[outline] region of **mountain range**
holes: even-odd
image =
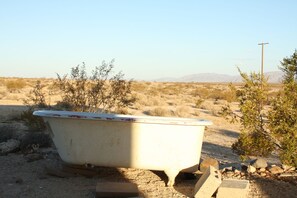
[[[188,75],[178,78],[174,78],[170,77],[164,78],[155,79],[154,81],[159,82],[212,82],[216,83],[231,82],[241,82],[242,80],[241,76],[239,75],[228,75],[224,74],[208,73],[199,73],[197,74]],[[268,82],[271,83],[280,83],[282,78],[283,73],[280,71],[274,71],[272,72],[267,72],[263,74],[267,77],[268,77]]]

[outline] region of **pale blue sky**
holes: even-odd
[[[63,74],[69,73],[70,68],[85,61],[88,72],[104,60],[109,61],[114,58],[117,71],[121,70],[129,78],[149,80],[165,77],[179,77],[190,74],[201,73],[215,73],[237,75],[236,65],[244,71],[259,71],[261,62],[261,47],[257,44],[262,41],[271,43],[265,46],[265,71],[276,71],[282,58],[292,55],[297,46],[297,0],[251,0],[247,1],[229,0],[208,1],[172,0],[112,0],[98,1],[83,0],[79,1],[71,0],[43,0],[0,0],[0,76],[33,77],[56,77],[56,73]]]

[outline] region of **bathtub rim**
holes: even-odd
[[[149,116],[141,116],[129,115],[115,114],[97,113],[83,112],[67,111],[45,110],[39,110],[33,112],[33,115],[43,117],[56,118],[71,119],[90,120],[107,121],[126,122],[133,123],[160,124],[180,125],[189,126],[208,126],[213,124],[211,121],[203,119],[187,118],[171,117]]]

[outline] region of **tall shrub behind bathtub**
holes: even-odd
[[[33,111],[43,109],[68,110],[78,111],[95,112],[99,111],[104,112],[126,113],[125,109],[128,105],[132,104],[135,100],[131,93],[131,86],[132,80],[128,81],[124,80],[124,74],[120,72],[112,76],[111,76],[114,65],[114,61],[107,63],[103,61],[102,64],[94,69],[91,76],[87,76],[85,65],[84,63],[75,67],[71,68],[71,73],[69,79],[67,74],[62,77],[57,73],[58,78],[52,86],[61,94],[62,98],[56,105],[52,106],[46,102],[46,97],[45,86],[41,81],[37,81],[27,97],[24,101],[24,103],[29,109],[23,112],[21,118],[28,127],[30,131],[41,131],[45,130],[45,125],[43,120],[39,117],[33,116]]]
[[[110,77],[111,74],[114,67],[114,60],[113,60],[107,64],[104,60],[101,65],[96,67],[92,72],[92,75],[88,76],[86,71],[85,62],[81,65],[71,68],[71,72],[69,78],[67,74],[62,77],[57,73],[58,80],[56,83],[60,90],[62,95],[62,100],[57,103],[57,108],[62,108],[66,110],[69,110],[85,112],[108,112],[121,113],[124,109],[135,101],[135,100],[131,93],[131,86],[132,80],[124,80],[124,74],[120,72]]]

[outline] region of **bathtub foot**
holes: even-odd
[[[165,173],[168,177],[168,181],[167,186],[169,187],[173,187],[173,186],[175,182],[175,177],[178,175],[179,171],[177,170],[166,170],[164,171]]]

